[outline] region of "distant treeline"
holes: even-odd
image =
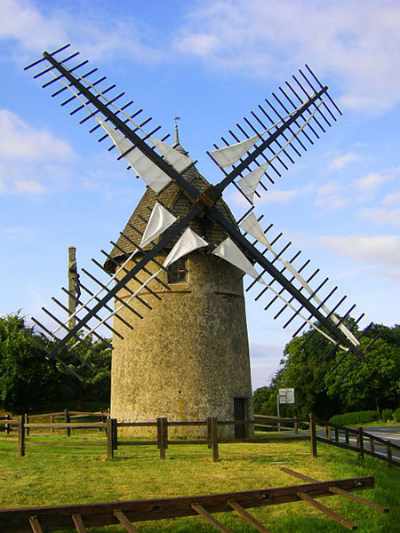
[[[380,413],[385,409],[395,409],[400,407],[400,326],[387,327],[383,325],[372,324],[365,331],[356,333],[360,339],[363,355],[358,356],[341,351],[335,351],[329,343],[317,332],[309,331],[289,342],[285,348],[280,369],[274,377],[270,385],[257,389],[254,394],[255,413],[276,414],[276,396],[278,388],[295,387],[296,403],[294,407],[282,406],[280,414],[290,416],[295,413],[305,418],[310,412],[327,421],[332,415],[351,411],[374,410]],[[351,322],[347,324],[353,331],[357,331],[355,324]],[[375,341],[368,350],[367,346],[376,336]]]
[[[17,314],[0,317],[0,407],[6,410],[17,411],[36,411],[45,406],[57,404],[67,406],[76,405],[80,402],[92,402],[108,404],[110,396],[110,382],[111,352],[104,343],[95,341],[89,338],[82,341],[79,346],[70,351],[64,351],[57,360],[51,356],[55,343],[26,325],[24,318]]]

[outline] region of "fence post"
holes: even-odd
[[[218,422],[217,417],[211,417],[210,420],[210,426],[212,454],[213,460],[215,462],[219,460],[219,456],[218,435]]]
[[[349,433],[348,429],[346,427],[345,432],[345,441],[346,445],[349,445],[350,442]]]
[[[160,451],[160,459],[164,460],[166,457],[165,434],[165,430],[164,428],[165,422],[165,418],[161,417],[157,417],[157,445]]]
[[[163,437],[164,445],[165,449],[168,449],[168,418],[166,417],[162,420],[164,420],[163,433]]]
[[[27,438],[30,434],[30,429],[29,427],[25,427],[25,434]],[[25,424],[29,424],[29,417],[28,413],[25,413]]]
[[[339,442],[339,431],[337,427],[335,427],[334,430],[335,437],[335,441],[336,443]]]
[[[25,456],[25,415],[21,415],[19,418],[18,429],[18,448],[20,458]]]
[[[6,423],[5,425],[5,429],[7,436],[10,433],[11,427],[10,423]],[[11,417],[8,413],[6,416],[6,420],[10,420],[11,418]]]
[[[370,442],[370,449],[372,453],[375,453],[375,445],[373,436],[370,436],[369,440]]]
[[[363,432],[363,428],[361,427],[359,427],[359,453],[360,459],[364,459],[364,445]]]
[[[113,433],[112,422],[111,418],[108,418],[106,424],[106,428],[107,448],[107,458],[108,460],[112,460],[114,456],[113,441]]]
[[[295,416],[294,419],[294,429],[295,433],[298,433],[299,431],[299,421],[297,416]]]
[[[317,449],[316,422],[314,417],[311,413],[309,417],[310,423],[309,421],[310,430],[311,450],[312,455],[313,457],[317,457]]]
[[[54,415],[50,415],[50,424],[53,425],[54,423],[55,418]],[[54,427],[51,427],[51,432],[54,433],[55,431]]]
[[[70,417],[69,410],[67,409],[65,409],[64,412],[65,423],[68,424],[70,423]],[[66,430],[66,434],[69,438],[71,435],[71,428],[67,428]]]
[[[113,418],[109,420],[111,420],[112,434],[113,451],[118,449],[118,430],[117,419]]]
[[[326,422],[325,427],[325,438],[330,440],[330,429],[328,424]]]
[[[387,444],[387,451],[388,463],[390,467],[391,467],[393,463],[392,456],[392,449],[390,440]]]
[[[212,447],[211,427],[211,417],[208,417],[207,420],[207,436],[208,448],[211,449]]]

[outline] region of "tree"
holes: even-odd
[[[70,402],[94,400],[104,402],[109,402],[110,387],[111,350],[102,342],[94,342],[89,337],[82,341],[76,348],[63,351],[58,358],[52,358],[55,343],[26,325],[23,318],[18,314],[0,318],[0,402],[7,410],[28,411],[53,402]]]
[[[0,319],[0,401],[6,409],[20,409],[27,410],[30,405],[38,403],[47,397],[54,398],[59,376],[55,362],[48,358],[49,342],[45,337],[35,334],[32,329],[25,326],[23,317],[16,315],[10,315]]]
[[[333,349],[331,344],[316,331],[310,330],[295,338],[286,345],[280,368],[268,388],[270,397],[276,397],[277,388],[294,387],[296,395],[296,407],[298,416],[305,417],[312,412],[322,419],[327,419],[334,414],[347,411],[373,409],[394,408],[400,404],[400,326],[388,327],[374,323],[362,332],[358,332],[354,322],[348,320],[346,324],[360,339],[363,356],[358,356],[351,353]],[[269,414],[274,412],[270,399],[268,404]],[[294,409],[286,408],[285,414],[294,413]],[[375,343],[370,342],[376,337]],[[256,391],[255,396],[260,394]]]

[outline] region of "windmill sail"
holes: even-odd
[[[172,214],[158,202],[156,202],[151,213],[150,217],[140,242],[140,247],[143,248],[149,244],[165,231],[169,227],[176,221],[176,217]]]
[[[124,135],[114,128],[103,121],[98,121],[113,141],[120,153],[126,159],[148,186],[158,193],[170,183],[171,178],[156,165],[151,161],[137,148],[133,148],[133,144]],[[150,140],[166,159],[179,173],[192,164],[191,159],[161,140],[152,137]]]
[[[115,282],[114,286],[89,309],[85,308],[75,327],[67,330],[57,347],[57,352],[84,328],[92,318],[98,319],[98,313],[106,308],[112,298],[119,299],[118,293],[122,287],[128,290],[128,282],[144,269],[149,261],[155,261],[161,249],[168,248],[177,236],[182,235],[196,217],[207,217],[211,222],[219,225],[229,237],[230,241],[225,241],[218,247],[222,257],[226,259],[256,278],[260,277],[252,265],[258,263],[263,270],[278,284],[278,292],[287,291],[290,295],[289,302],[295,300],[301,305],[284,327],[292,321],[303,308],[321,324],[335,342],[353,348],[353,344],[340,326],[347,314],[335,323],[332,318],[340,301],[328,316],[323,310],[326,298],[318,304],[303,287],[299,288],[289,279],[274,264],[277,258],[270,259],[253,246],[241,233],[215,206],[229,184],[242,177],[242,187],[248,187],[248,194],[254,193],[259,172],[249,169],[254,165],[260,166],[259,158],[272,171],[281,177],[279,164],[287,170],[287,162],[294,163],[293,155],[301,156],[301,150],[307,150],[304,139],[313,144],[312,136],[319,138],[320,131],[325,131],[325,126],[336,120],[335,113],[342,114],[328,93],[328,87],[323,85],[306,65],[308,73],[299,70],[300,78],[293,76],[294,81],[279,88],[279,95],[272,93],[278,109],[265,98],[266,107],[258,106],[257,112],[251,112],[251,121],[245,117],[243,124],[237,124],[238,132],[229,130],[235,140],[235,144],[214,152],[214,161],[221,167],[234,166],[210,193],[204,194],[176,169],[191,163],[184,154],[163,143],[166,137],[159,141],[153,137],[159,126],[148,133],[143,129],[152,119],[148,118],[138,124],[133,121],[143,110],[138,110],[130,115],[125,111],[132,101],[122,105],[114,105],[124,92],[110,98],[106,95],[115,85],[99,90],[99,85],[105,80],[105,76],[93,81],[88,81],[88,77],[98,69],[93,69],[77,78],[74,73],[88,62],[82,62],[76,66],[65,65],[75,54],[59,61],[51,54],[44,52],[42,59],[26,67],[34,68],[43,62],[47,62],[46,68],[34,75],[35,79],[50,73],[51,78],[44,83],[43,88],[59,82],[62,86],[51,95],[56,96],[70,89],[73,95],[61,103],[62,107],[72,102],[79,104],[69,113],[73,115],[81,111],[84,115],[80,125],[93,118],[95,126],[90,129],[90,134],[102,126],[106,133],[99,141],[110,137],[120,153],[146,182],[157,194],[173,179],[193,203],[189,212],[171,226],[171,231],[165,232],[160,241],[142,255],[128,271],[124,268],[123,273]],[[266,166],[262,168],[270,182],[275,183],[266,171]],[[228,260],[228,252],[236,248]],[[120,304],[126,306],[126,302],[121,299]],[[245,171],[251,172],[246,176],[242,176]]]
[[[253,236],[258,241],[268,247],[269,242],[264,233],[254,213],[252,212],[245,218],[240,222],[239,226],[246,232]]]
[[[183,234],[176,243],[166,258],[163,264],[164,267],[168,267],[168,266],[182,257],[202,247],[208,246],[208,243],[190,228],[187,228]]]
[[[259,135],[256,135],[244,141],[239,143],[233,144],[228,147],[212,151],[211,154],[214,159],[220,166],[224,168],[232,165],[238,161],[259,139]]]
[[[238,185],[241,190],[250,201],[252,204],[254,201],[254,196],[258,185],[261,179],[267,168],[266,164],[260,166],[242,178],[238,180]]]
[[[212,253],[217,256],[229,262],[244,272],[260,282],[265,283],[251,263],[235,243],[228,237],[217,246]]]

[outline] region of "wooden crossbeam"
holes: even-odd
[[[125,528],[128,533],[137,533],[138,531],[129,520],[125,514],[122,510],[115,510],[113,514],[119,521],[121,525]]]
[[[365,505],[377,511],[378,512],[385,513],[389,512],[389,509],[367,499],[351,493],[341,488],[337,487],[329,487],[329,491],[333,494],[342,496],[353,502]],[[317,482],[318,480],[309,476],[303,474],[282,466],[280,470],[296,478],[300,479],[304,481]]]
[[[215,519],[202,505],[198,504],[192,504],[191,506],[194,511],[195,511],[201,516],[210,524],[216,528],[218,530],[224,533],[232,533],[230,529],[227,528],[222,524]]]
[[[29,523],[31,527],[33,533],[44,533],[44,532],[38,519],[36,516],[31,516],[29,519]]]
[[[357,526],[340,515],[331,509],[320,502],[316,500],[307,494],[303,492],[297,492],[297,496],[304,501],[314,508],[318,510],[324,514],[331,519],[340,524],[348,529],[353,530],[357,529]]]
[[[236,511],[242,520],[251,525],[261,533],[269,533],[271,532],[252,515],[239,504],[237,502],[230,500],[227,504],[235,511]]]
[[[72,516],[72,520],[74,524],[75,528],[78,533],[87,533],[87,530],[83,522],[82,516],[79,514],[73,514]]]

